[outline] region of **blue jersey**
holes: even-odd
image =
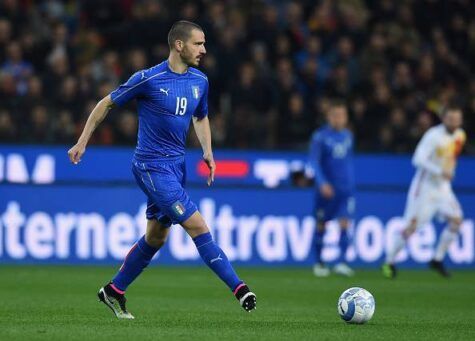
[[[202,120],[208,113],[208,105],[207,101],[208,91],[208,81],[206,75],[194,68],[189,68],[184,74],[173,73],[168,64],[167,60],[160,64],[145,70],[138,71],[125,83],[121,85],[111,93],[112,100],[116,105],[121,106],[133,99],[137,99],[139,120],[137,145],[135,152],[135,159],[141,161],[172,159],[184,155],[187,135],[192,115]]]
[[[347,129],[338,131],[327,125],[314,132],[311,140],[308,164],[315,177],[315,181],[318,187],[326,182],[333,186],[336,191],[342,193],[352,193],[354,189],[353,158],[353,134]]]

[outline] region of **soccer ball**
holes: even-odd
[[[348,323],[361,324],[368,322],[373,316],[375,309],[375,301],[371,293],[362,288],[356,287],[352,287],[343,292],[338,301],[337,309],[341,318]]]

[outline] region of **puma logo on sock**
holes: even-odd
[[[221,255],[217,255],[219,256],[210,260],[210,264],[211,264],[216,261],[221,260],[223,260],[223,258],[221,258]]]

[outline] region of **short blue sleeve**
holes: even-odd
[[[147,76],[145,71],[138,71],[130,77],[126,83],[122,84],[110,94],[113,102],[118,106],[122,106],[129,101],[135,98],[145,95],[146,91],[146,87],[149,79]]]
[[[193,116],[197,117],[198,119],[202,119],[208,115],[208,91],[209,85],[207,80],[204,85],[203,95],[202,96]]]

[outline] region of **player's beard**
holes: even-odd
[[[195,67],[199,66],[199,61],[196,59],[198,58],[192,55],[194,54],[185,47],[187,46],[185,46],[180,55],[181,58],[184,63],[189,66]]]
[[[446,124],[444,124],[447,131],[451,134],[452,134],[457,130],[458,126],[445,123]]]

